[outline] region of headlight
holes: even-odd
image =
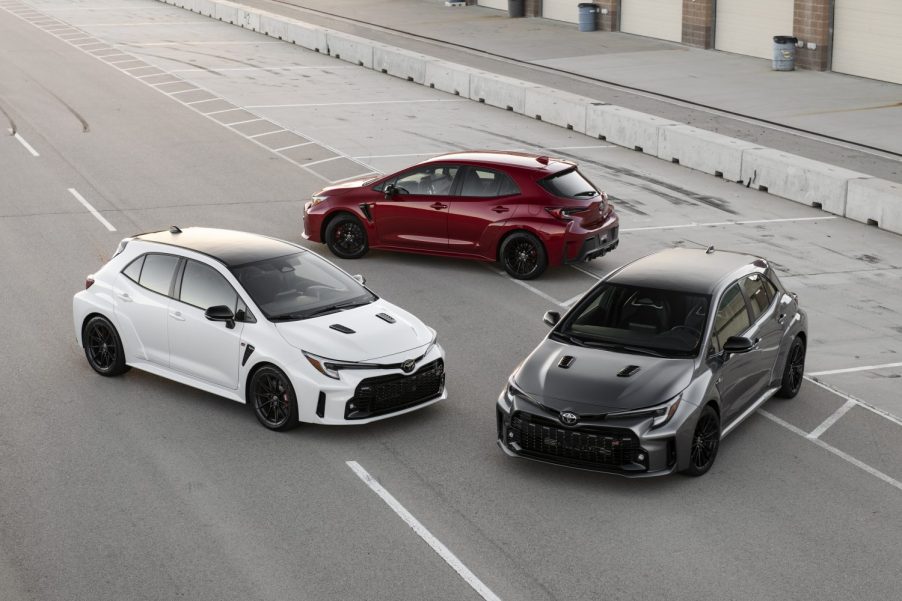
[[[614,413],[606,415],[608,419],[617,419],[639,417],[653,417],[652,428],[658,428],[663,426],[668,423],[676,412],[681,402],[682,394],[680,394],[663,404],[655,407],[631,411]]]
[[[302,351],[305,357],[316,370],[328,377],[336,380],[340,379],[340,370],[347,369],[356,369],[360,370],[375,369],[383,367],[377,364],[354,362],[348,362],[330,359],[306,352]]]
[[[310,206],[312,207],[326,201],[329,197],[326,195],[312,195]]]

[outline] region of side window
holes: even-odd
[[[752,317],[756,320],[761,314],[765,312],[770,303],[767,293],[763,283],[764,278],[758,274],[752,274],[742,280],[741,285],[748,301],[752,312]]]
[[[470,168],[466,173],[460,195],[466,197],[494,197],[519,193],[519,190],[514,182],[506,174],[491,170],[474,168]]]
[[[144,287],[160,294],[168,296],[174,273],[179,261],[179,257],[171,255],[161,254],[146,254],[144,261],[143,268],[140,273],[140,277],[139,284]]]
[[[393,183],[399,194],[424,195],[450,195],[453,182],[459,168],[455,165],[430,165],[402,174]]]
[[[134,282],[138,284],[145,257],[145,255],[141,255],[130,263],[126,268],[122,270],[123,274]]]
[[[236,312],[237,294],[225,278],[214,269],[197,261],[189,260],[185,266],[179,298],[183,302],[205,310],[213,306],[224,305]]]
[[[714,323],[714,332],[718,349],[729,337],[741,334],[750,326],[750,322],[744,298],[738,284],[732,284],[724,294],[719,304]]]

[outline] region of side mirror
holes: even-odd
[[[748,352],[754,349],[758,341],[754,341],[748,338],[737,336],[732,336],[726,340],[723,346],[723,351],[729,353],[735,353],[739,354]]]
[[[383,190],[385,199],[388,200],[392,199],[397,193],[397,188],[392,184],[387,184]]]
[[[356,280],[359,284],[364,285],[365,285],[366,281],[366,279],[363,275],[359,274],[357,274],[352,276],[354,280]]]
[[[205,319],[212,321],[218,321],[225,322],[227,327],[231,329],[235,327],[235,316],[231,309],[224,305],[210,306],[205,312]]]
[[[543,322],[548,326],[553,327],[559,323],[561,317],[559,312],[553,311],[549,311],[544,314],[543,318]]]

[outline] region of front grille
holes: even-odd
[[[433,399],[441,394],[444,387],[444,366],[442,358],[425,365],[411,375],[394,374],[364,379],[357,387],[354,396],[346,403],[345,420],[363,419],[402,410]]]
[[[640,446],[638,437],[630,430],[621,428],[599,427],[566,428],[552,420],[517,411],[512,418],[506,442],[523,455],[575,466],[600,469],[626,469],[632,471],[644,468],[648,457]]]

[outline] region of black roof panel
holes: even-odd
[[[647,256],[627,265],[610,278],[610,282],[661,289],[713,294],[722,280],[746,266],[750,272],[756,269],[755,261],[761,261],[758,257],[734,252],[715,250],[708,254],[705,249],[672,248]]]
[[[230,230],[198,227],[186,227],[179,233],[172,233],[168,230],[137,235],[136,239],[179,247],[208,255],[231,267],[301,252],[303,248],[288,242],[261,235]]]

